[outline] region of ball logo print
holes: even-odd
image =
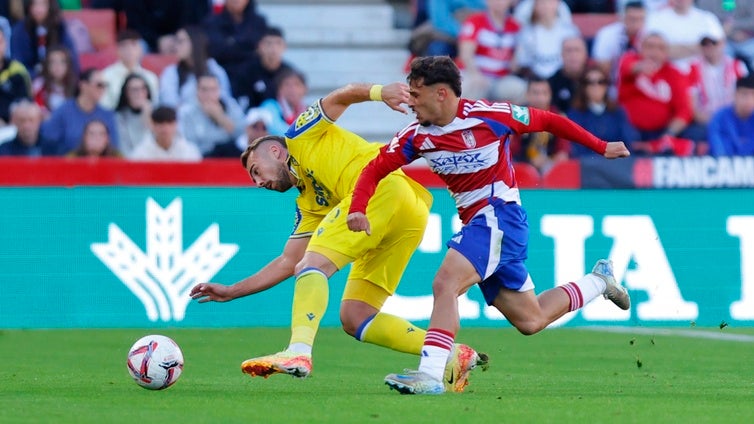
[[[160,390],[168,388],[178,380],[183,370],[184,362],[182,351],[172,339],[162,335],[148,335],[137,340],[129,350],[127,360],[127,369],[134,381],[141,387],[152,390]]]
[[[238,245],[219,242],[219,225],[213,222],[184,252],[183,247],[182,202],[180,198],[176,198],[164,209],[151,198],[147,198],[146,208],[146,252],[142,251],[115,223],[110,223],[108,230],[108,243],[91,243],[91,250],[131,291],[144,305],[148,319],[152,321],[181,321],[184,317],[186,308],[190,300],[189,291],[197,282],[210,280],[238,252]]]

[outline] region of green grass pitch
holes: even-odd
[[[247,377],[240,372],[240,362],[246,358],[275,352],[287,344],[288,328],[251,328],[247,329],[75,330],[6,330],[0,332],[0,423],[372,423],[754,423],[754,343],[748,341],[717,340],[658,333],[626,334],[580,329],[551,329],[527,338],[510,329],[463,329],[458,339],[490,354],[490,371],[475,370],[465,393],[436,396],[410,396],[391,391],[381,381],[386,374],[417,366],[418,358],[359,343],[335,328],[321,329],[315,348],[313,376],[302,380],[279,375],[264,379]],[[175,385],[165,391],[148,391],[137,386],[128,375],[125,364],[127,350],[136,339],[151,332],[169,335],[182,347],[186,361],[183,375]],[[686,332],[715,335],[754,334],[753,329],[690,329]]]

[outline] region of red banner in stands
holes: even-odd
[[[208,159],[194,163],[170,162],[134,162],[121,159],[104,158],[98,159],[49,157],[34,158],[0,157],[0,186],[111,186],[116,185],[139,186],[249,186],[253,184],[238,159]],[[580,189],[579,161],[566,161],[558,164],[542,178],[532,166],[524,164],[516,164],[519,187],[525,189],[537,188],[570,189]],[[426,187],[433,188],[446,188],[446,184],[425,165],[420,163],[406,166],[402,170]]]
[[[210,159],[195,163],[161,162],[131,162],[120,159],[42,158],[0,158],[0,186],[66,186],[89,185],[101,186],[116,185],[139,185],[246,186],[250,185],[250,179],[237,159]]]
[[[253,184],[241,165],[238,159],[208,159],[195,163],[165,162],[132,162],[120,159],[109,159],[53,158],[55,157],[29,158],[0,157],[0,186],[72,186],[87,185],[102,186],[121,185],[138,186],[149,185],[172,186],[248,186]],[[441,180],[425,166],[406,166],[405,172],[427,187],[445,187]]]

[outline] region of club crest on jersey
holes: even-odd
[[[310,106],[303,112],[299,116],[296,120],[295,125],[295,130],[297,131],[317,119],[320,115],[320,111],[318,103]]]
[[[463,131],[462,132],[462,137],[467,148],[472,148],[476,147],[476,141],[473,134],[471,130],[465,130]]]
[[[512,111],[512,115],[513,119],[525,125],[529,125],[530,121],[530,116],[528,107],[524,107],[515,105],[511,105]]]

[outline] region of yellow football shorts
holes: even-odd
[[[392,174],[381,181],[369,203],[366,213],[371,225],[371,235],[361,232],[353,232],[348,229],[346,220],[351,201],[350,196],[334,207],[322,220],[309,241],[307,250],[321,254],[329,259],[340,269],[352,262],[352,266],[344,292],[343,299],[361,300],[379,309],[386,298],[394,293],[411,256],[422,240],[426,227],[432,200],[431,194],[424,188],[413,180],[401,174]]]

